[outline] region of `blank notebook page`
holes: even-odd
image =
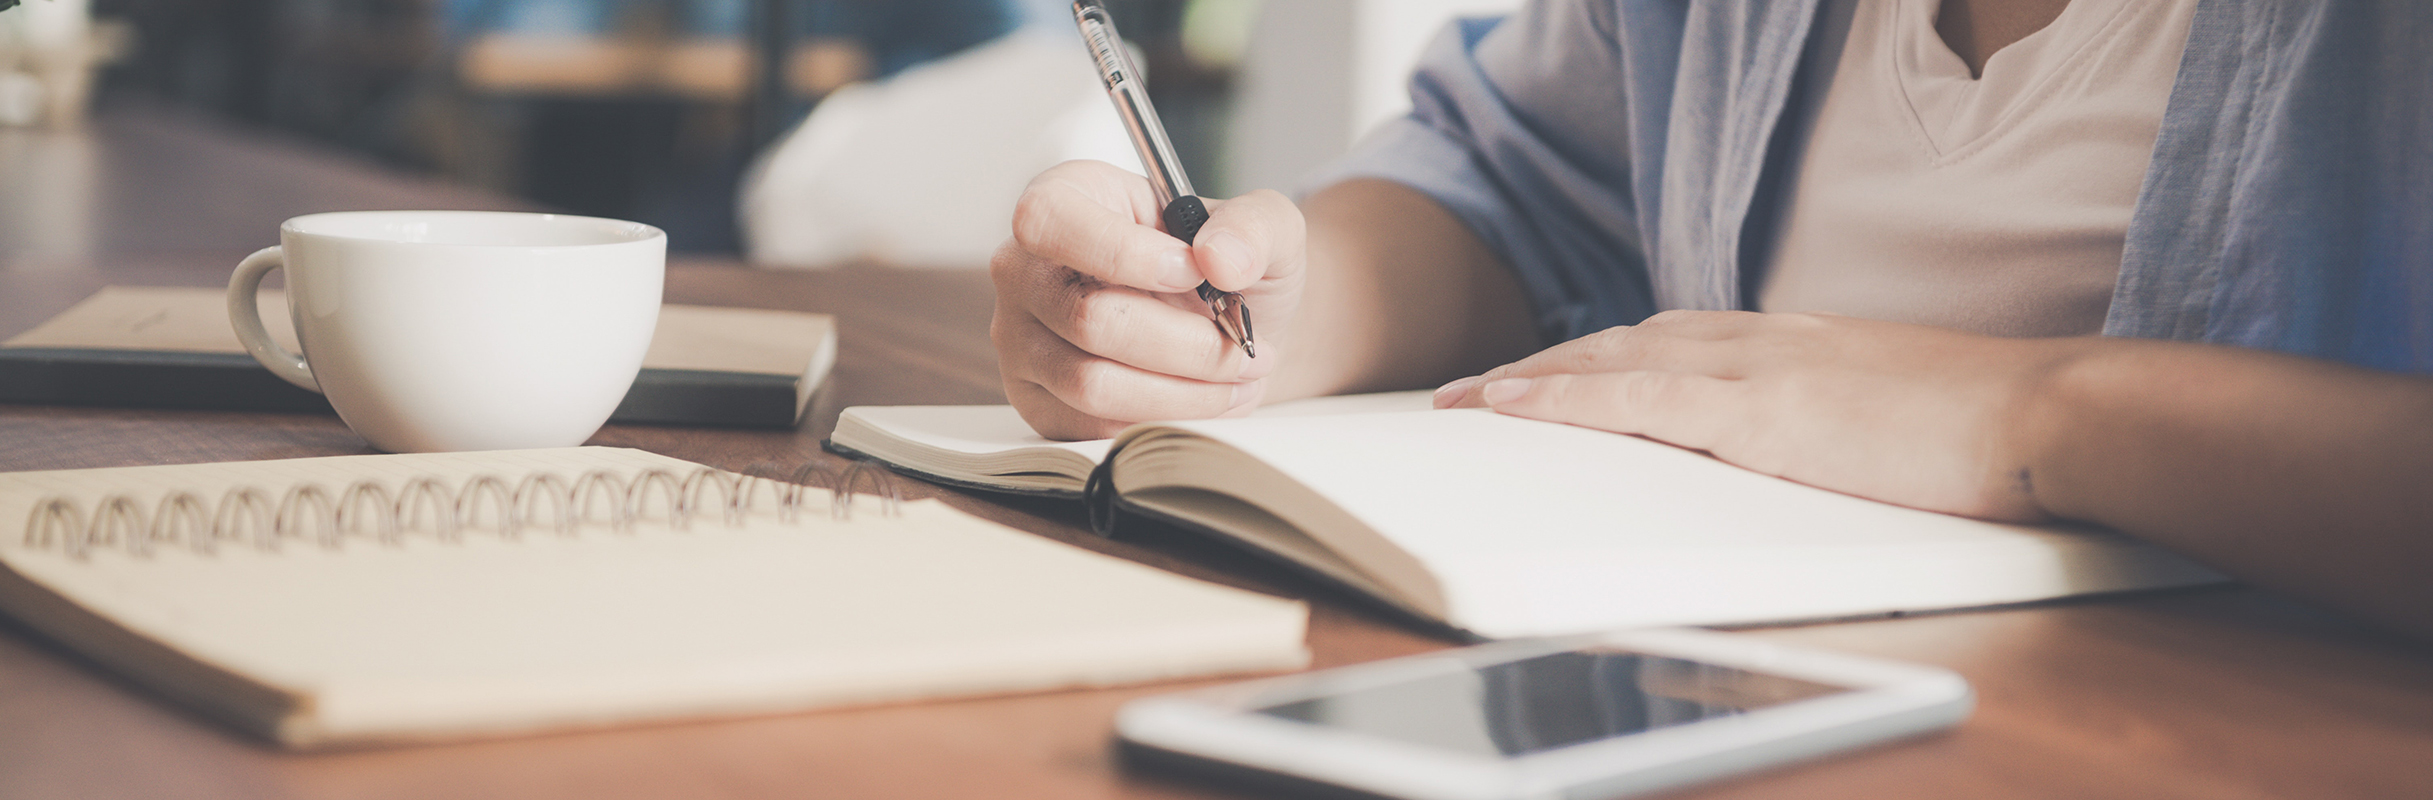
[[[18,575],[195,659],[306,699],[272,734],[291,743],[418,738],[1082,685],[1299,666],[1304,612],[1298,604],[1215,586],[1004,528],[933,502],[908,503],[901,518],[879,518],[867,496],[853,522],[833,521],[819,502],[790,524],[765,511],[738,528],[705,513],[684,532],[646,521],[631,533],[590,526],[569,537],[541,525],[510,539],[494,530],[470,530],[455,544],[413,531],[400,547],[355,536],[334,550],[310,538],[281,540],[273,553],[252,541],[222,543],[209,555],[167,544],[148,557],[100,548],[82,560],[16,535],[0,535],[0,561]],[[664,469],[682,477],[697,465],[637,451],[578,448],[510,453],[348,457],[226,464],[0,474],[0,526],[27,520],[38,497],[78,497],[88,509],[104,494],[126,494],[146,508],[165,493],[183,489],[210,504],[236,485],[262,486],[273,498],[293,483],[318,482],[334,494],[355,479],[379,480],[395,488],[424,475],[455,484],[480,473],[514,480],[525,472]]]
[[[1173,423],[1238,447],[1327,498],[1422,562],[1440,579],[1455,624],[1494,637],[1633,626],[1786,620],[2021,601],[2084,592],[2220,581],[2219,576],[2155,548],[2110,533],[2062,527],[2001,524],[1889,505],[1750,472],[1696,452],[1642,439],[1470,409],[1342,417]]]

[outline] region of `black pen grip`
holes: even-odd
[[[1167,205],[1160,216],[1168,233],[1188,244],[1192,244],[1198,232],[1210,216],[1201,198],[1190,194],[1177,198]]]

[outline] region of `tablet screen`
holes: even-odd
[[[1697,661],[1616,650],[1581,650],[1555,653],[1338,694],[1258,709],[1258,713],[1310,724],[1340,728],[1389,739],[1488,756],[1517,756],[1750,711],[1846,691],[1850,689]]]

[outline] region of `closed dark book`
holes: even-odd
[[[209,410],[332,413],[325,398],[279,379],[240,350],[226,322],[224,295],[213,289],[111,287],[0,347],[0,403]],[[641,374],[611,419],[612,423],[783,428],[797,424],[811,394],[833,366],[835,341],[832,316],[794,312],[688,306],[666,306]],[[293,348],[283,316],[271,313],[264,321]],[[265,294],[265,309],[282,308],[284,303]]]

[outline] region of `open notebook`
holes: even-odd
[[[1067,493],[1082,488],[1092,452],[1104,459],[1112,504],[1202,530],[1296,565],[1419,616],[1495,638],[1647,625],[1751,623],[1830,618],[2021,602],[2079,594],[2217,582],[2221,576],[2155,547],[2105,531],[2077,527],[2000,524],[1873,502],[1743,470],[1702,454],[1639,438],[1473,410],[1361,412],[1359,399],[1319,414],[1135,425],[1109,443],[1040,443],[1008,408],[989,426],[970,408],[847,409],[833,446],[867,452],[910,469],[982,485]],[[1389,405],[1408,400],[1398,394],[1374,400]]]
[[[238,463],[0,474],[0,527],[0,557],[0,610],[141,683],[237,727],[294,747],[423,740],[940,697],[1121,683],[1302,666],[1305,611],[1299,604],[1208,584],[1008,529],[930,501],[904,504],[894,517],[868,496],[836,520],[823,489],[789,496],[764,482],[745,511],[727,499],[747,482],[682,461],[628,449],[574,448],[465,454],[356,456]],[[502,505],[516,508],[517,526],[498,515]],[[250,503],[233,489],[260,488]]]

